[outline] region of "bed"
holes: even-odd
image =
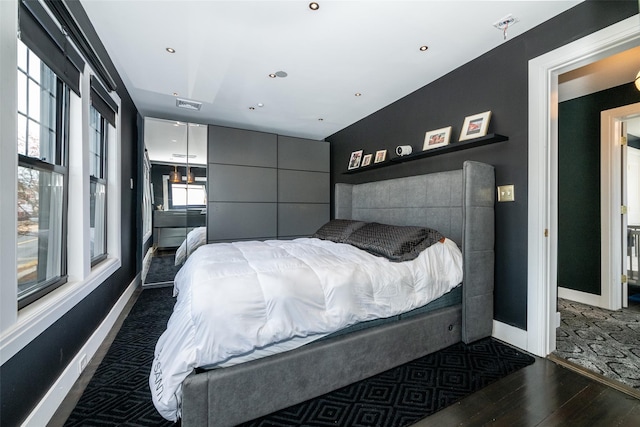
[[[201,226],[189,231],[184,241],[180,245],[176,251],[174,266],[182,265],[191,254],[193,252],[199,247],[207,243],[207,226]]]
[[[491,335],[493,318],[494,218],[494,171],[492,166],[476,162],[465,162],[462,169],[458,170],[354,185],[336,184],[334,218],[392,225],[428,227],[437,231],[461,247],[463,285],[458,288],[461,301],[437,306],[439,299],[429,304],[436,306],[428,311],[392,316],[394,320],[346,333],[329,335],[297,348],[231,366],[212,369],[194,369],[180,384],[180,414],[183,426],[230,426],[242,423],[323,394],[462,341],[469,343]],[[163,365],[155,359],[149,381],[153,392],[163,392]],[[186,265],[208,250],[206,244],[188,259]],[[312,245],[324,244],[313,240]]]

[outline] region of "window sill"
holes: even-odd
[[[109,258],[92,268],[88,276],[82,280],[68,282],[40,299],[19,310],[16,323],[2,334],[0,338],[0,364],[3,364],[58,320],[99,286],[121,267],[121,260],[116,258]]]

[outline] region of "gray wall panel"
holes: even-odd
[[[208,218],[208,237],[209,241],[223,240],[248,239],[264,239],[277,235],[277,203],[235,203],[211,202],[208,207],[209,211]]]
[[[278,206],[278,223],[279,237],[288,236],[306,236],[308,237],[328,221],[330,216],[330,204],[312,204],[280,203]]]
[[[304,203],[329,203],[330,197],[330,177],[329,173],[321,172],[313,172],[286,170],[279,169],[278,172],[278,202],[283,203],[289,202]]]
[[[268,167],[277,167],[277,135],[253,131],[231,128],[216,126],[209,126],[208,139],[209,143],[208,162],[213,163]]]
[[[216,164],[209,164],[209,179],[208,200],[214,202],[274,202],[277,198],[278,185],[277,180],[277,170],[272,168],[253,167]]]
[[[278,167],[282,169],[289,169],[328,172],[330,171],[330,145],[328,142],[283,136],[278,136]]]

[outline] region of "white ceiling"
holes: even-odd
[[[154,163],[171,164],[188,164],[198,166],[207,166],[207,127],[204,125],[146,117],[144,125],[144,131],[145,146],[148,150],[149,160]]]
[[[158,0],[152,1],[80,0],[123,80],[137,108],[143,116],[236,127],[320,140],[346,127],[427,84],[505,42],[503,32],[492,25],[511,13],[518,21],[507,29],[506,39],[513,38],[575,5],[581,1],[369,1],[321,0],[319,10],[311,11],[306,0],[272,1],[190,1]],[[175,92],[181,98],[204,103],[200,111],[177,109]],[[289,76],[272,78],[267,75],[284,70]],[[172,54],[165,51],[169,46],[177,51]],[[429,47],[427,51],[418,50],[423,44]]]

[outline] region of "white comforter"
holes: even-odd
[[[198,227],[190,231],[187,235],[185,239],[181,244],[176,251],[174,265],[179,265],[183,263],[196,249],[206,243],[207,235],[207,226]]]
[[[155,406],[163,417],[174,422],[180,417],[181,383],[195,367],[230,366],[237,357],[251,355],[255,350],[279,343],[291,348],[319,338],[358,322],[392,316],[421,306],[448,292],[462,281],[462,256],[455,243],[449,240],[430,246],[413,261],[394,263],[348,245],[310,238],[288,241],[244,242],[211,244],[202,246],[190,256],[175,278],[174,293],[178,298],[166,330],[158,341],[149,381]]]

